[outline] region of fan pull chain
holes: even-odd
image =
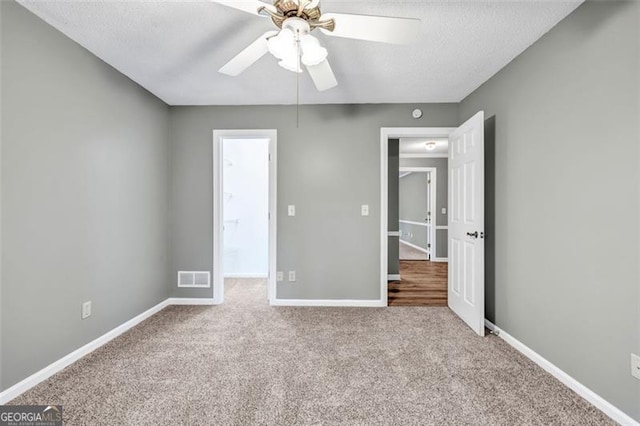
[[[300,65],[301,58],[300,57],[300,33],[298,29],[297,34],[296,45],[297,51],[296,68],[296,128],[299,128],[299,102],[300,104],[299,95],[299,86],[301,66]]]

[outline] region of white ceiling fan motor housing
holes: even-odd
[[[309,34],[310,30],[310,27],[307,21],[301,18],[297,17],[293,17],[286,19],[283,23],[282,28],[291,30],[295,34],[298,36]]]

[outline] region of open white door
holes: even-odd
[[[427,232],[427,239],[426,243],[427,251],[427,259],[431,261],[434,256],[435,258],[435,253],[432,252],[433,245],[432,244],[432,240],[435,236],[435,220],[431,219],[436,216],[433,214],[431,192],[432,194],[432,186],[431,182],[432,178],[432,173],[428,171],[427,176],[427,191],[426,189],[427,207],[426,217],[425,219],[428,225],[426,228]]]
[[[449,135],[449,253],[448,306],[479,335],[484,337],[484,172],[484,113],[482,110]]]

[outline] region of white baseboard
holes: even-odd
[[[533,350],[488,320],[485,320],[485,326],[492,331],[506,342],[542,368],[553,376],[615,421],[624,426],[640,426],[640,424],[616,407],[582,384]]]
[[[401,275],[399,274],[388,274],[388,281],[400,281],[401,279]]]
[[[362,300],[334,299],[321,300],[309,299],[275,299],[270,302],[271,306],[296,306],[303,307],[301,306],[314,307],[387,307],[386,303],[380,300]]]
[[[407,245],[424,253],[428,253],[429,252],[425,249],[421,247],[414,244],[408,242],[404,240],[400,239],[400,243]]]
[[[168,306],[173,305],[211,305],[215,304],[213,299],[207,298],[169,298],[90,342],[40,370],[0,393],[0,405],[5,404],[53,375],[117,337]]]
[[[266,273],[231,273],[229,274],[224,274],[223,277],[226,278],[268,278],[268,274]]]
[[[169,305],[169,298],[99,337],[72,352],[0,393],[0,406],[11,400],[60,371],[90,353],[122,334],[163,309]]]
[[[168,298],[168,305],[214,305],[219,304],[214,299],[210,298]]]
[[[424,253],[428,254],[427,250],[421,247],[416,245],[400,239],[399,242],[407,245]],[[448,257],[432,257],[434,258],[430,259],[431,261],[436,262],[448,262]]]

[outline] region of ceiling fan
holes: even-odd
[[[259,16],[270,18],[279,30],[267,31],[222,67],[218,72],[235,77],[240,74],[268,52],[279,60],[279,65],[290,71],[301,73],[304,65],[318,90],[323,91],[334,87],[338,84],[327,58],[328,52],[311,33],[318,28],[324,35],[396,44],[407,44],[414,40],[419,31],[420,19],[375,16],[335,13],[321,13],[319,0],[274,0],[272,4],[257,0],[210,0],[216,3]]]

